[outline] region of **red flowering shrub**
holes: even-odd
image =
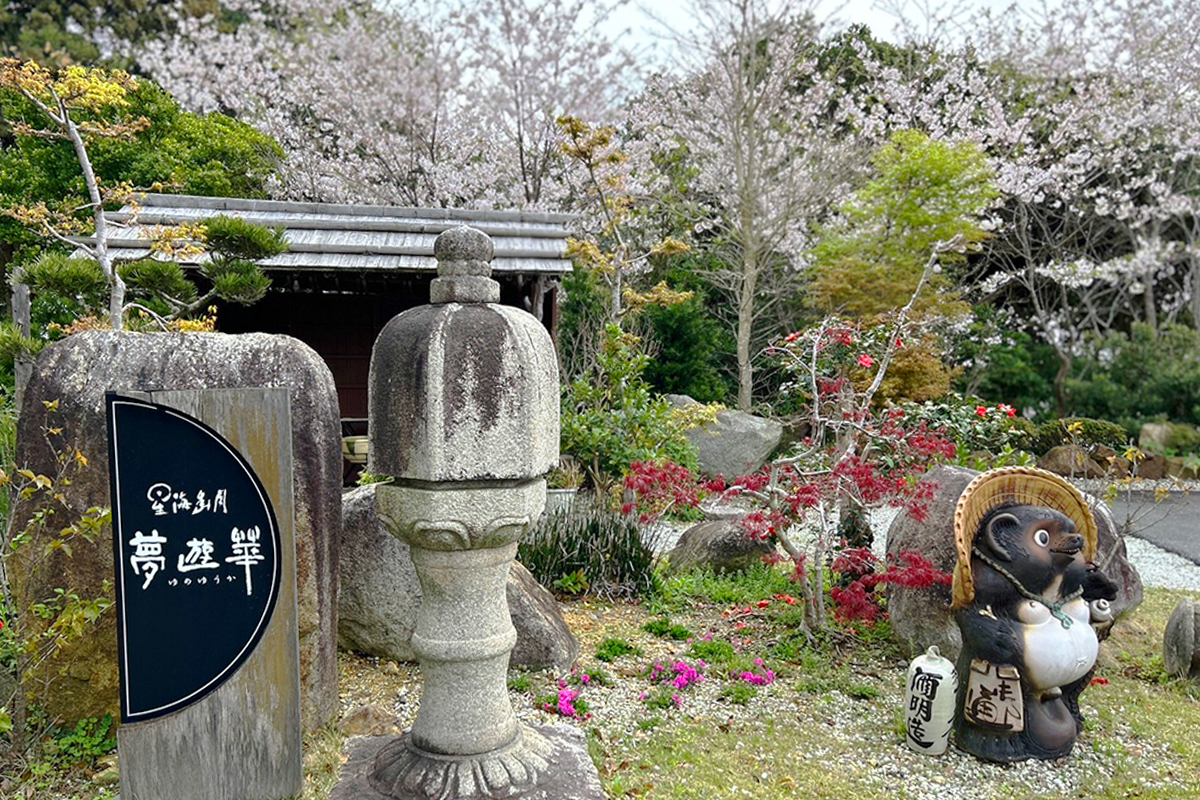
[[[833,586],[830,595],[835,604],[835,616],[842,621],[858,620],[873,622],[884,613],[884,595],[877,589],[890,585],[919,589],[931,587],[938,584],[949,585],[952,581],[952,574],[938,570],[917,551],[901,551],[897,563],[889,558],[886,568],[881,571],[879,559],[867,548],[843,549],[832,562],[830,569],[840,576],[845,586]]]
[[[641,522],[646,523],[659,518],[672,508],[695,508],[708,492],[688,468],[667,460],[654,461],[636,461],[631,464],[623,479],[626,501],[622,507],[622,513],[629,514],[637,513]]]

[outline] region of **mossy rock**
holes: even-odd
[[[1040,456],[1053,448],[1065,444],[1074,444],[1089,451],[1099,446],[1106,446],[1118,451],[1122,450],[1126,447],[1129,436],[1123,427],[1112,422],[1079,417],[1073,417],[1046,421],[1039,426],[1034,443],[1034,449]]]

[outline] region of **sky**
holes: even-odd
[[[816,0],[816,12],[819,19],[844,27],[853,24],[867,24],[876,38],[892,40],[897,17],[885,9],[898,8],[910,20],[924,19],[921,9],[939,10],[952,7],[968,11],[990,7],[997,12],[1016,4],[1037,2],[1034,0],[910,0]],[[620,41],[634,51],[646,55],[648,59],[668,63],[674,46],[669,35],[664,33],[663,26],[656,18],[673,29],[686,31],[694,24],[689,10],[691,0],[632,0],[631,4],[622,10],[617,18],[609,20],[604,27],[614,34],[629,29]]]

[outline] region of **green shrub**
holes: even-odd
[[[697,453],[686,437],[684,424],[676,417],[669,402],[664,397],[652,395],[649,385],[642,376],[650,357],[640,350],[640,339],[612,325],[607,329],[593,374],[575,379],[565,390],[562,403],[561,432],[561,450],[582,464],[594,489],[602,492],[615,486],[632,462],[670,460],[694,471],[697,467]]]
[[[973,315],[964,332],[953,340],[952,360],[960,369],[953,382],[954,389],[964,396],[980,397],[984,404],[991,405],[1001,402],[1015,406],[1022,415],[1029,408],[1042,415],[1054,407],[1053,382],[1059,363],[1051,345],[1035,339],[1027,333],[1015,329],[1020,323],[1004,311],[988,305],[980,305],[973,308]]]
[[[603,507],[583,497],[577,497],[569,511],[544,515],[532,526],[518,547],[518,559],[544,586],[558,585],[575,593],[591,593],[609,596],[639,596],[654,593],[658,585],[652,548],[645,542],[636,520]]]
[[[1039,426],[1031,420],[1018,416],[1011,420],[1012,432],[1010,438],[1012,446],[1017,449],[1029,451],[1033,450],[1037,439]]]
[[[980,451],[997,454],[1007,448],[1021,448],[1029,423],[1016,415],[1016,408],[1003,404],[991,406],[951,393],[937,400],[918,403],[906,403],[898,406],[909,422],[924,422],[932,430],[944,430],[947,437],[968,453]]]
[[[1181,453],[1200,451],[1200,430],[1191,425],[1180,423],[1171,423],[1165,444],[1166,448]]]
[[[1112,333],[1092,343],[1090,356],[1077,360],[1073,375],[1066,385],[1071,411],[1076,416],[1112,420],[1122,425],[1127,433],[1135,435],[1142,422],[1157,418],[1200,424],[1200,332],[1178,324],[1161,325],[1156,331],[1145,324],[1135,323],[1128,333]]]
[[[683,641],[692,638],[693,634],[689,629],[684,626],[677,624],[672,624],[666,616],[652,620],[643,626],[645,631],[661,638],[667,638],[679,641]]]
[[[1099,445],[1118,450],[1123,450],[1128,441],[1128,434],[1123,426],[1104,420],[1073,417],[1047,421],[1039,426],[1034,443],[1034,450],[1041,455],[1053,448],[1065,444],[1072,443],[1090,451]]]
[[[687,395],[701,402],[719,402],[725,400],[731,390],[731,385],[718,367],[723,350],[733,350],[735,345],[724,341],[729,338],[728,329],[707,312],[702,295],[698,294],[688,301],[668,306],[650,305],[642,311],[644,322],[649,328],[649,337],[658,345],[656,356],[647,365],[644,376],[655,392]]]
[[[609,663],[620,657],[627,655],[637,655],[641,652],[638,648],[627,641],[622,639],[606,638],[598,647],[596,653],[596,658],[601,661]]]

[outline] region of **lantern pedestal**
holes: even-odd
[[[559,462],[559,385],[554,347],[545,328],[527,312],[497,304],[500,287],[490,278],[491,240],[480,231],[459,227],[442,233],[434,244],[440,272],[431,287],[431,304],[398,314],[382,331],[372,351],[369,403],[369,470],[393,481],[376,489],[376,511],[391,533],[407,543],[422,589],[422,602],[412,640],[425,679],[420,709],[411,730],[402,736],[371,739],[356,745],[330,800],[462,800],[492,798],[539,800],[603,800],[604,795],[581,732],[568,726],[529,727],[518,724],[507,690],[507,665],[517,637],[506,606],[506,580],[521,536],[541,513],[546,499],[545,475]]]
[[[352,744],[341,780],[330,796],[330,800],[421,800],[428,798],[449,800],[502,797],[508,800],[606,800],[596,770],[588,754],[585,736],[579,729],[566,725],[520,726],[520,738],[509,747],[473,758],[452,758],[419,751],[411,747],[409,736],[365,737]],[[385,793],[376,788],[372,776],[383,761],[406,767],[406,781],[399,788],[401,793]],[[535,781],[514,781],[528,765],[535,767]]]

